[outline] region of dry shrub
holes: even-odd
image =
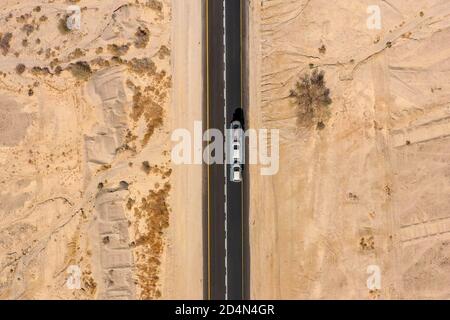
[[[141,116],[145,117],[147,125],[147,130],[143,140],[143,144],[146,145],[150,138],[153,134],[156,129],[162,126],[163,122],[164,111],[162,107],[153,100],[150,96],[143,94],[139,91],[136,91],[133,97],[133,107],[132,111],[131,116],[134,121],[138,121]]]
[[[163,7],[163,6],[162,2],[155,0],[148,0],[146,4],[148,7],[156,11],[161,12]]]
[[[330,96],[330,91],[326,86],[324,75],[325,75],[323,71],[318,71],[316,69],[310,74],[304,74],[296,84],[295,88],[291,91],[290,96],[294,101],[297,108],[297,113],[299,125],[302,126],[310,127],[317,123],[319,129],[323,129],[325,121],[329,115],[329,110],[328,106],[332,103]]]
[[[127,62],[127,64],[131,71],[137,74],[141,75],[145,74],[150,75],[154,75],[156,71],[156,64],[149,58],[133,58],[131,61]]]
[[[150,33],[148,29],[139,27],[135,34],[136,37],[135,42],[135,47],[138,48],[145,48],[147,45],[149,41],[149,37]]]
[[[36,76],[47,76],[51,74],[50,69],[47,67],[34,67],[31,69],[31,73]]]
[[[8,52],[10,48],[10,42],[12,38],[12,33],[9,32],[3,35],[0,32],[0,49],[3,55],[5,56]]]
[[[24,73],[26,69],[26,66],[23,64],[18,64],[16,67],[16,71],[18,75],[19,73],[19,75]]]
[[[142,170],[147,174],[149,174],[150,173],[152,168],[151,167],[151,166],[148,161],[144,161],[143,163],[142,161]]]
[[[129,46],[124,44],[125,45],[109,44],[107,47],[108,51],[113,55],[116,56],[120,56],[124,55],[128,52],[129,48]]]
[[[325,45],[322,45],[318,50],[320,54],[325,54],[326,53],[326,49]]]
[[[165,57],[170,55],[170,50],[167,46],[163,45],[162,45],[159,50],[158,52],[158,56],[161,60],[165,58]]]
[[[69,67],[71,72],[74,77],[80,80],[88,80],[92,74],[92,71],[90,66],[88,62],[83,61],[80,61],[70,65]]]
[[[95,295],[95,294],[97,290],[97,284],[92,276],[92,271],[88,270],[84,270],[82,274],[82,279],[83,287],[82,289],[86,292],[88,292],[91,296]]]
[[[79,58],[85,55],[85,54],[80,48],[76,48],[75,50],[70,53],[68,57],[69,57],[70,60],[78,59]]]
[[[60,33],[64,35],[70,33],[71,30],[67,27],[67,20],[68,16],[66,15],[58,21],[58,29],[60,32]]]
[[[33,25],[31,24],[26,24],[22,27],[22,31],[24,31],[27,35],[28,36],[33,32],[34,32],[35,29]]]

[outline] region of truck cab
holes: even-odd
[[[232,165],[232,182],[241,182],[242,180],[242,170],[241,165],[240,165],[236,163]]]

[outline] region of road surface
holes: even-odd
[[[240,183],[231,182],[229,178],[230,166],[222,164],[213,164],[208,166],[207,181],[208,198],[207,213],[207,289],[207,298],[215,300],[239,300],[247,298],[248,282],[247,217],[245,193],[248,177],[244,173],[244,181]],[[224,130],[228,128],[233,120],[240,120],[245,127],[245,107],[243,103],[243,74],[242,69],[243,53],[242,49],[243,13],[243,1],[237,0],[206,0],[206,76],[207,90],[206,108],[207,128],[215,128],[221,130],[225,135]]]

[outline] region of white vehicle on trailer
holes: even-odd
[[[242,182],[242,168],[244,160],[243,147],[242,145],[244,140],[244,134],[241,123],[238,121],[233,121],[231,124],[230,148],[232,164],[231,167],[231,176],[230,178],[232,182]]]

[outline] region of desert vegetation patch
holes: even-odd
[[[291,90],[290,95],[295,105],[298,122],[299,126],[306,127],[311,127],[316,125],[318,129],[324,129],[326,121],[329,116],[329,106],[332,102],[330,95],[330,90],[326,87],[325,72],[315,69],[310,73],[306,73],[300,77],[300,78],[296,83],[294,89]]]
[[[141,231],[136,231],[136,240],[134,244],[137,249],[137,259],[136,263],[142,299],[151,299],[160,298],[161,293],[158,287],[159,277],[160,259],[164,246],[164,241],[163,232],[169,225],[169,215],[170,209],[168,203],[168,198],[171,187],[169,183],[165,183],[164,185],[156,190],[151,190],[146,198],[142,198],[140,206],[134,208],[135,216],[142,225],[145,225],[145,230]]]

